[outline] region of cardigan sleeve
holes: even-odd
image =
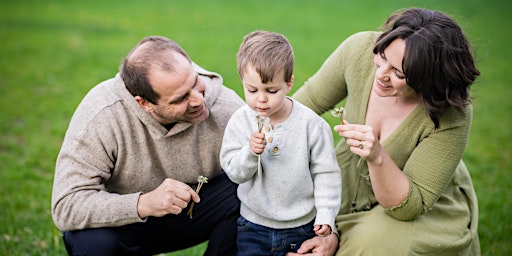
[[[392,207],[387,209],[388,214],[393,217],[400,220],[411,220],[429,211],[436,201],[437,202],[453,177],[455,171],[460,162],[468,140],[472,116],[472,109],[469,105],[464,112],[451,108],[440,119],[440,127],[424,135],[407,160],[402,171],[409,177],[411,188],[409,195],[399,206]]]

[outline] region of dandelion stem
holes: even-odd
[[[257,115],[256,117],[258,121],[258,132],[261,133],[263,128],[266,123],[268,123],[268,117],[260,116],[262,115]],[[258,154],[258,175],[261,175],[262,170],[261,163],[261,154]]]
[[[200,177],[199,175],[197,182],[198,180],[198,185],[196,189],[196,193],[200,193],[199,192],[203,184],[208,182],[208,178],[206,177],[201,175]],[[187,213],[191,219],[193,218],[192,215],[192,211],[195,203],[193,200],[192,202],[189,209]]]

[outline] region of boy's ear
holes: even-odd
[[[293,85],[294,81],[294,75],[292,75],[290,80],[287,84],[287,93],[290,92],[291,89]]]
[[[139,96],[135,96],[135,99],[136,101],[142,109],[143,108],[146,112],[150,113],[154,111],[153,110],[151,103]]]

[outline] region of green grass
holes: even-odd
[[[511,111],[510,62],[512,58],[510,4],[498,0],[480,1],[431,0],[345,1],[332,0],[236,1],[156,1],[39,1],[19,0],[0,3],[0,138],[0,255],[61,255],[65,253],[59,232],[54,228],[50,213],[50,200],[55,160],[71,115],[81,99],[95,84],[114,75],[124,55],[143,37],[149,35],[164,35],[177,41],[197,63],[224,76],[225,84],[239,91],[240,85],[235,63],[235,55],[243,35],[255,29],[273,30],[285,34],[293,44],[296,57],[295,90],[318,69],[322,62],[341,41],[354,32],[377,29],[391,12],[400,8],[415,6],[441,10],[455,17],[466,31],[477,50],[478,66],[483,74],[473,88],[474,104],[474,119],[471,136],[464,158],[471,172],[480,203],[480,237],[483,255],[509,255],[512,251],[512,201],[510,197],[512,179],[508,172],[512,165],[512,124]],[[202,255],[205,243],[193,248],[167,255]]]

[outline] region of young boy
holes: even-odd
[[[335,155],[331,128],[322,118],[300,103],[286,96],[292,87],[294,78],[293,73],[294,60],[292,47],[284,36],[278,33],[263,31],[255,31],[245,36],[237,55],[237,68],[243,83],[246,105],[237,110],[230,119],[225,130],[220,156],[222,167],[232,181],[240,185],[237,192],[241,203],[241,216],[237,222],[238,228],[237,241],[238,255],[283,255],[290,251],[295,252],[300,246],[302,242],[316,235],[327,235],[336,231],[334,221],[339,209],[341,197],[341,175]]]

